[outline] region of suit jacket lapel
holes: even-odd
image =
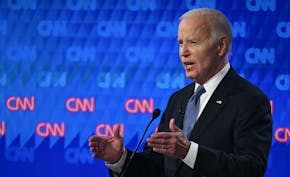
[[[199,137],[212,121],[215,120],[217,114],[220,112],[227,101],[227,95],[229,94],[228,90],[232,90],[230,89],[231,85],[230,86],[229,81],[234,78],[235,73],[232,67],[229,71],[218,86],[209,100],[207,104],[199,118],[195,124],[193,129],[189,138],[191,140],[197,141]]]
[[[183,127],[183,122],[186,108],[187,104],[188,101],[193,94],[194,93],[195,83],[194,83],[189,87],[190,88],[186,90],[184,94],[184,99],[181,100],[186,100],[182,102],[180,108],[178,108],[179,114],[180,115],[178,119],[175,119],[175,124],[182,129]]]

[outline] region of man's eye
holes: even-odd
[[[197,42],[196,40],[190,40],[189,43],[194,44],[198,43]]]

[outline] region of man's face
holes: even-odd
[[[210,21],[208,16],[197,16],[195,17],[187,17],[181,20],[178,30],[179,54],[180,58],[185,70],[187,77],[194,80],[196,82],[202,84],[204,83],[220,70],[224,65],[224,63],[218,53],[219,51],[219,42],[213,38],[211,34],[211,30]]]

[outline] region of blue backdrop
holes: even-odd
[[[103,161],[92,159],[88,146],[88,137],[93,134],[104,135],[111,135],[113,126],[121,122],[126,145],[130,150],[134,148],[146,125],[154,108],[158,107],[164,110],[170,94],[191,82],[186,78],[178,57],[177,31],[178,19],[185,11],[198,7],[209,7],[221,10],[231,21],[234,39],[230,63],[240,74],[262,89],[271,100],[274,123],[273,130],[273,140],[266,177],[289,177],[290,150],[289,146],[290,138],[290,66],[289,58],[290,18],[289,14],[290,1],[274,0],[160,0],[17,0],[0,0],[0,7],[0,177],[26,176],[33,177],[105,177],[109,175]],[[154,130],[160,120],[156,120],[147,135]]]

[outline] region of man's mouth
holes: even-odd
[[[190,65],[194,64],[194,62],[184,62],[184,65]]]
[[[191,68],[194,63],[195,62],[185,62],[183,63],[185,67],[185,69],[191,69]]]

